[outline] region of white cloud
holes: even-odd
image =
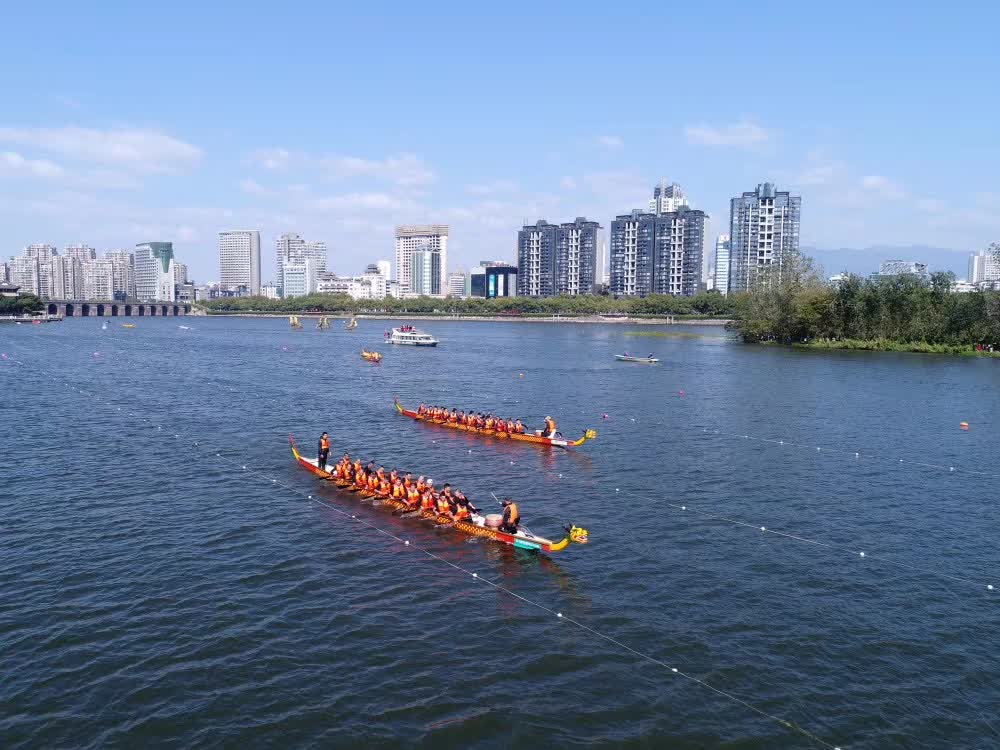
[[[518,187],[513,181],[507,180],[498,180],[488,183],[468,185],[465,191],[473,195],[478,195],[482,196],[513,191]]]
[[[807,167],[792,178],[795,184],[807,186],[812,186],[829,184],[836,176],[839,171],[839,166],[831,164]]]
[[[250,161],[268,169],[283,169],[287,167],[292,160],[293,155],[289,150],[282,148],[270,148],[255,150],[249,157]]]
[[[703,125],[689,126],[685,128],[685,135],[689,143],[708,146],[739,147],[745,148],[761,145],[768,141],[771,137],[771,133],[765,129],[747,120],[742,120],[736,123],[719,127]]]
[[[437,176],[420,158],[412,154],[402,154],[375,160],[349,156],[327,156],[319,160],[319,165],[333,178],[368,177],[389,181],[402,187],[410,187],[432,184]]]
[[[396,196],[385,193],[352,193],[349,194],[319,198],[312,202],[312,206],[317,210],[325,212],[361,211],[376,210],[382,211],[389,210],[398,210],[408,206],[409,202]]]
[[[270,191],[259,183],[252,179],[244,179],[239,182],[240,191],[252,195],[267,195]]]
[[[860,183],[862,189],[888,199],[897,199],[905,197],[906,193],[898,184],[886,177],[879,175],[868,175],[861,178]]]
[[[613,135],[600,135],[595,138],[596,144],[604,148],[611,150],[619,150],[625,147],[624,141],[621,137]]]
[[[76,127],[52,128],[19,128],[1,127],[0,141],[34,147],[44,151],[58,153],[77,161],[116,166],[146,172],[174,173],[193,165],[202,157],[202,151],[193,145],[155,130],[126,128],[102,130]]]
[[[29,159],[18,153],[9,151],[0,152],[0,174],[8,174],[20,176],[29,176],[46,178],[61,177],[64,173],[63,168],[49,160],[35,160]]]
[[[576,181],[572,177],[568,176],[564,176],[560,181],[560,187],[567,190],[571,190],[576,189],[577,185]]]
[[[936,214],[943,213],[947,207],[944,201],[938,199],[928,198],[923,198],[916,201],[917,208],[927,213]]]

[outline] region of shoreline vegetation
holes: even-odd
[[[1000,291],[982,290],[965,293],[952,292],[954,273],[940,272],[924,276],[908,274],[867,278],[848,274],[837,284],[827,283],[809,258],[796,254],[759,271],[750,292],[739,297],[732,327],[746,343],[784,345],[803,350],[841,350],[903,352],[995,357],[1000,349]]]

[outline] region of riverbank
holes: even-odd
[[[904,342],[881,339],[864,340],[858,339],[814,339],[806,343],[797,343],[792,345],[795,349],[828,351],[836,350],[894,352],[936,354],[999,358],[999,351],[978,350],[974,345],[933,344],[925,342]]]
[[[687,325],[724,326],[732,321],[725,319],[693,316],[629,317],[578,316],[486,316],[407,313],[403,314],[360,314],[356,315],[331,313],[301,313],[235,312],[209,310],[207,314],[213,317],[286,318],[293,314],[302,319],[326,317],[332,319],[380,320],[483,322],[562,323],[629,325]]]

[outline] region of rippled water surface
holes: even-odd
[[[686,329],[697,336],[630,336],[625,326],[443,322],[424,325],[443,342],[436,350],[383,347],[384,321],[362,321],[357,332],[290,331],[284,320],[224,319],[134,319],[135,330],[90,319],[0,329],[3,430],[0,436],[0,732],[2,747],[508,747],[961,748],[1000,747],[1000,553],[998,549],[1000,362],[912,355],[796,352],[737,344],[717,329]],[[344,450],[459,485],[483,508],[491,505],[490,491],[519,497],[525,522],[537,533],[558,537],[564,521],[589,528],[592,542],[545,558],[402,519],[317,482],[292,462],[286,441],[292,433],[310,455],[323,429]],[[415,423],[394,413],[392,396],[520,416],[534,425],[551,413],[568,437],[596,427],[600,437],[573,453],[498,443]],[[626,349],[662,358],[656,368],[615,363],[611,355]],[[381,367],[359,360],[362,343],[385,351]]]

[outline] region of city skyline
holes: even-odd
[[[957,266],[1000,236],[1000,197],[992,177],[1000,167],[993,131],[997,103],[987,95],[997,68],[987,30],[994,8],[961,38],[944,32],[962,20],[916,7],[906,13],[907,34],[892,33],[900,20],[890,8],[867,8],[863,30],[850,25],[850,13],[812,9],[816,23],[795,25],[788,14],[762,14],[734,3],[713,22],[689,8],[642,7],[642,26],[618,26],[533,8],[539,22],[568,23],[580,46],[556,55],[538,46],[536,36],[504,16],[483,24],[471,13],[445,22],[452,43],[410,59],[396,41],[437,31],[440,20],[411,8],[392,14],[373,38],[364,12],[348,9],[335,18],[342,39],[333,50],[317,36],[333,19],[333,9],[268,9],[242,17],[203,7],[196,28],[179,24],[185,13],[155,14],[157,39],[184,38],[185,53],[170,64],[148,55],[134,30],[151,26],[124,14],[95,23],[82,8],[68,6],[57,15],[19,6],[12,21],[35,33],[16,34],[1,53],[8,68],[24,71],[4,89],[9,106],[0,120],[0,253],[8,257],[40,237],[61,247],[84,239],[94,247],[121,247],[155,236],[172,242],[198,280],[216,277],[216,233],[232,228],[259,227],[265,249],[285,230],[327,241],[333,268],[361,269],[369,258],[384,256],[394,225],[435,221],[452,226],[451,266],[468,267],[480,257],[512,258],[511,230],[542,217],[589,216],[607,226],[613,217],[647,205],[649,188],[663,176],[682,185],[692,203],[707,212],[706,235],[728,232],[728,200],[745,187],[771,181],[802,196],[810,210],[801,246],[826,248],[925,245],[955,249]],[[698,99],[653,100],[638,114],[620,83],[657,67],[666,44]],[[296,56],[220,60],[217,46],[234,38],[266,48],[277,34],[301,38]],[[757,86],[734,84],[733,71],[752,68],[779,81],[795,108],[767,104]],[[567,118],[566,83],[585,86],[600,104],[591,118]],[[948,93],[949,128],[946,134],[926,116],[926,89],[931,84]],[[445,117],[409,118],[401,129],[398,112],[426,107],[431,85],[439,101],[463,101]],[[248,103],[259,115],[233,121],[233,99]],[[733,41],[756,39],[752,64]],[[339,84],[333,96],[318,96],[335,77]],[[891,66],[878,42],[891,38]],[[311,117],[286,117],[308,106]],[[925,55],[929,39],[940,54]]]

